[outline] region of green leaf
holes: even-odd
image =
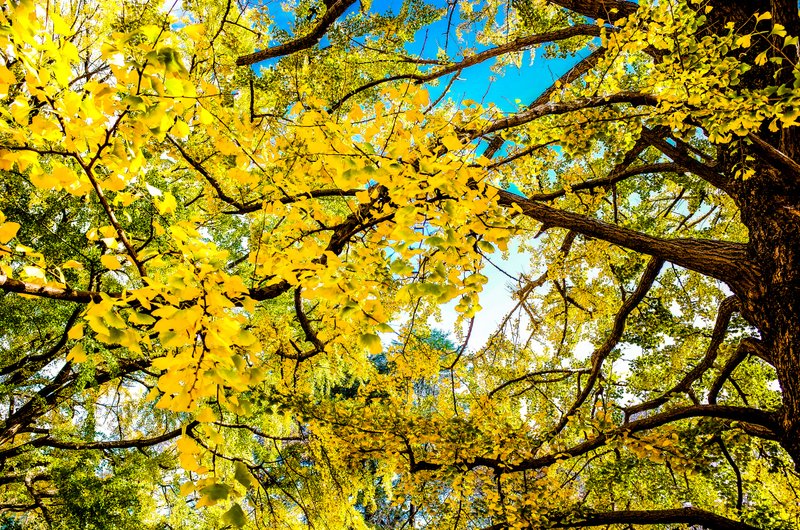
[[[205,487],[200,490],[200,493],[205,496],[214,501],[225,500],[228,496],[230,491],[230,487],[224,484],[216,483]]]
[[[382,344],[380,339],[377,335],[370,333],[366,333],[368,334],[363,334],[359,337],[359,341],[361,345],[370,351],[370,353],[375,354],[381,353],[382,349]]]
[[[221,520],[223,522],[240,528],[246,525],[247,519],[246,515],[238,503],[234,503],[232,507],[222,515]]]
[[[245,487],[248,488],[255,484],[254,478],[245,464],[239,461],[235,462],[235,471],[234,478],[241,484]]]

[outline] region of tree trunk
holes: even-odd
[[[780,443],[787,451],[800,472],[800,197],[796,186],[786,181],[795,181],[799,176],[782,174],[771,168],[764,168],[756,178],[740,183],[736,199],[741,209],[742,219],[749,230],[751,259],[758,264],[761,280],[760,289],[739,293],[743,301],[745,318],[759,330],[763,344],[767,348],[782,390],[783,405],[778,419],[783,431],[778,433]]]

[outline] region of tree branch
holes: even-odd
[[[688,269],[723,281],[735,288],[740,286],[749,287],[758,285],[758,272],[755,265],[748,258],[746,245],[738,243],[695,239],[668,239],[652,236],[626,228],[606,223],[586,216],[565,211],[547,206],[504,190],[498,190],[499,204],[505,206],[517,205],[524,215],[550,226],[566,228],[587,236],[597,238],[619,246],[662,259]]]
[[[468,132],[473,139],[495,132],[515,127],[545,116],[563,114],[580,110],[624,103],[633,106],[655,106],[659,100],[653,95],[627,91],[603,96],[588,97],[562,102],[549,102],[534,106],[526,110],[495,121],[482,129]]]
[[[608,187],[634,176],[645,174],[672,172],[678,173],[683,170],[682,166],[674,163],[656,163],[627,168],[613,172],[607,176],[582,182],[571,186],[571,192],[597,188],[600,187]],[[530,196],[528,200],[545,201],[549,201],[563,196],[567,194],[566,189],[556,191],[536,194]]]
[[[635,414],[656,408],[664,404],[674,395],[681,392],[685,392],[690,388],[692,383],[701,377],[706,371],[712,367],[716,359],[720,347],[725,337],[733,313],[739,309],[739,301],[737,297],[732,296],[725,299],[720,305],[709,345],[702,360],[673,387],[656,398],[625,409],[626,419]]]
[[[78,450],[95,450],[133,448],[143,448],[152,446],[175,438],[181,435],[182,429],[181,427],[158,436],[126,440],[95,441],[89,442],[75,442],[55,439],[48,437],[38,438],[26,444],[32,447],[49,447],[61,449]],[[187,425],[186,429],[188,430],[194,427],[199,422],[194,421]]]
[[[7,292],[11,292],[59,300],[68,301],[86,304],[93,302],[100,302],[102,298],[99,292],[91,291],[73,290],[69,288],[61,288],[36,284],[13,279],[0,273],[0,290]]]
[[[574,457],[582,455],[601,447],[616,436],[654,429],[676,421],[692,418],[705,417],[741,422],[755,426],[767,437],[771,439],[780,431],[780,427],[773,414],[762,410],[745,407],[717,405],[696,405],[674,409],[630,422],[610,431],[599,433],[596,437],[563,450],[538,457],[526,459],[512,464],[504,462],[500,459],[479,457],[474,459],[446,464],[418,460],[411,468],[412,472],[437,470],[448,465],[465,465],[469,468],[484,466],[492,469],[499,473],[516,472],[539,469],[551,466],[564,457]]]
[[[549,3],[558,5],[564,8],[587,17],[595,19],[601,19],[615,21],[623,17],[627,17],[638,9],[638,5],[633,2],[621,0],[548,0]]]
[[[641,302],[650,290],[658,275],[663,265],[663,261],[656,258],[651,258],[635,290],[623,304],[615,317],[611,332],[601,346],[594,351],[591,357],[592,368],[587,382],[584,388],[570,408],[562,417],[558,424],[553,430],[553,434],[558,434],[566,425],[570,418],[581,406],[590,395],[599,376],[604,361],[617,345],[623,334],[627,317]]]
[[[286,55],[309,48],[317,44],[333,24],[349,7],[355,3],[355,0],[338,0],[330,5],[317,24],[308,34],[285,43],[246,55],[238,57],[236,61],[236,66],[242,66],[249,65],[269,59]]]
[[[687,507],[685,508],[658,510],[632,510],[590,513],[574,521],[560,522],[555,523],[551,528],[578,528],[610,525],[615,524],[642,525],[667,524],[679,524],[698,525],[710,530],[760,530],[746,523],[730,519],[699,508]]]
[[[427,73],[418,73],[400,74],[372,81],[350,91],[332,106],[328,111],[333,112],[339,108],[349,99],[361,92],[387,82],[402,80],[411,80],[418,84],[425,83],[452,73],[456,73],[462,70],[507,53],[526,49],[539,44],[558,41],[578,36],[591,36],[596,37],[600,35],[600,27],[592,24],[583,24],[549,32],[522,37],[476,54],[464,58],[460,61]]]
[[[681,149],[669,143],[656,131],[643,127],[641,133],[641,137],[674,161],[682,165],[683,167],[702,178],[714,186],[724,191],[727,191],[729,184],[728,178],[717,172],[715,168],[709,166],[699,161]]]

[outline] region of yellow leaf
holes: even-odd
[[[160,214],[164,215],[172,213],[176,210],[177,204],[175,197],[169,192],[165,192],[163,195],[164,199],[160,201],[156,201],[156,206]]]
[[[179,138],[184,139],[188,138],[190,133],[190,129],[188,125],[182,120],[178,120],[172,127],[172,132],[175,136]]]
[[[196,420],[203,423],[208,423],[213,422],[217,419],[213,411],[210,407],[204,407],[201,411],[196,417]]]
[[[205,26],[202,24],[193,24],[189,25],[185,25],[182,29],[188,37],[194,41],[198,40],[204,35],[205,31]]]
[[[106,255],[101,256],[100,260],[103,266],[110,270],[119,270],[122,266],[115,255],[106,254]]]
[[[78,324],[69,330],[68,335],[68,339],[76,340],[82,338],[84,335],[84,328],[83,324]]]
[[[15,237],[20,227],[19,223],[11,222],[6,222],[0,225],[0,244],[4,244],[11,240],[14,236]]]
[[[450,151],[455,151],[459,150],[463,147],[461,141],[455,136],[445,136],[442,140],[443,145]]]
[[[214,118],[212,114],[205,109],[201,107],[198,118],[201,124],[208,125],[212,123]]]
[[[72,348],[67,356],[67,361],[74,362],[85,362],[88,358],[84,348],[82,344],[78,343]]]
[[[84,268],[83,264],[74,260],[68,260],[62,264],[62,268],[69,269],[84,269]]]
[[[371,354],[377,354],[381,353],[382,349],[382,344],[380,339],[376,334],[366,333],[368,334],[363,334],[359,337],[359,341],[363,347],[367,348]]]
[[[188,496],[195,491],[196,491],[196,487],[194,483],[192,482],[186,482],[180,486],[180,492],[182,496]]]
[[[131,312],[128,317],[128,321],[133,324],[142,325],[147,325],[151,324],[156,321],[152,316],[145,314],[137,312]]]
[[[24,275],[30,278],[38,279],[43,280],[45,279],[45,272],[41,268],[33,266],[24,266],[23,271]]]
[[[16,84],[17,80],[13,73],[4,66],[0,66],[0,85],[7,85]]]

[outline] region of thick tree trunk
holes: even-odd
[[[759,266],[762,281],[760,289],[741,293],[745,308],[744,315],[760,332],[763,344],[767,347],[782,390],[783,404],[779,419],[782,429],[780,440],[800,471],[800,197],[794,185],[775,185],[777,181],[795,180],[766,168],[760,176],[740,184],[739,202],[743,221],[749,230],[751,259]]]

